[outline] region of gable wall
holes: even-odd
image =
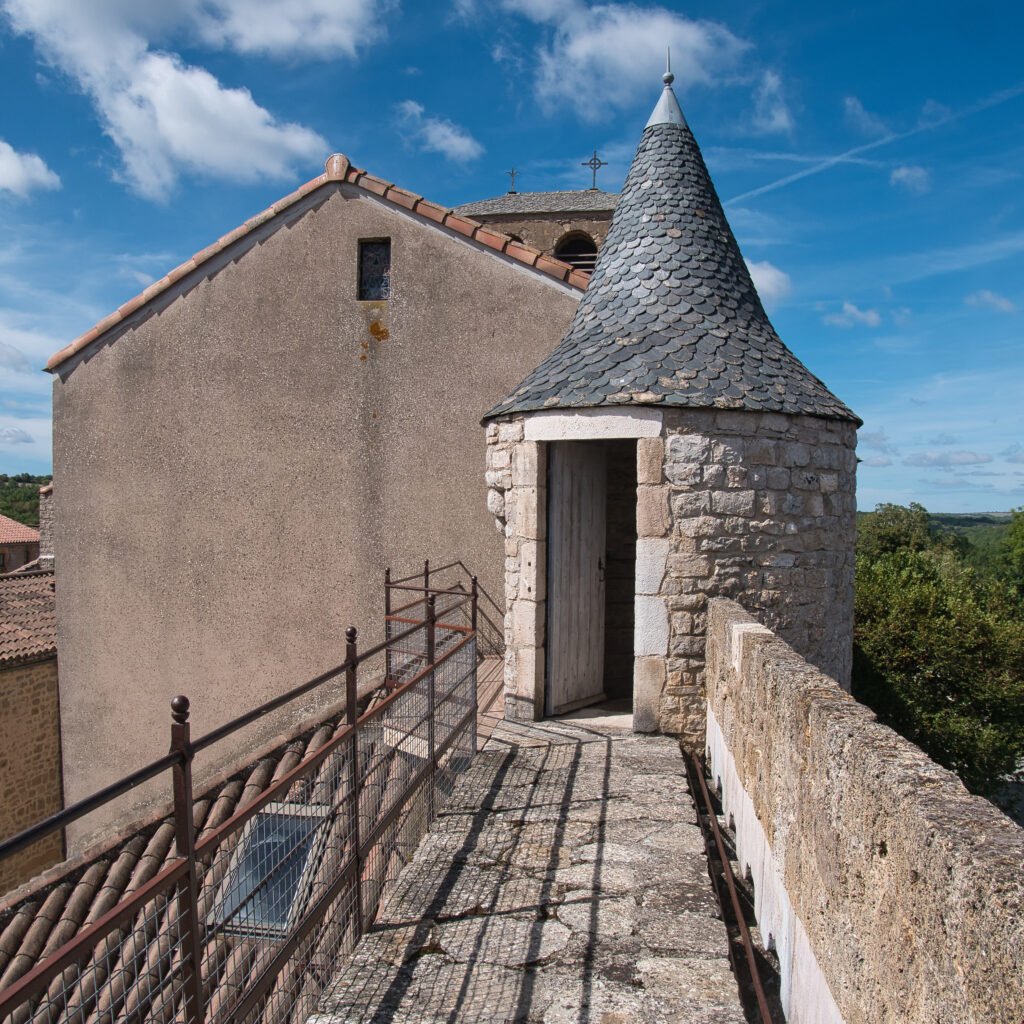
[[[61,572],[58,605],[67,800],[74,800],[167,750],[170,697],[181,691],[191,697],[195,735],[342,660],[344,627],[353,622],[366,644],[382,637],[382,573],[387,564],[403,575],[429,557],[438,564],[460,557],[501,604],[503,542],[485,508],[483,414],[555,346],[570,321],[579,293],[345,185],[316,192],[308,209],[286,214],[287,225],[260,238],[155,314],[66,366],[55,384],[55,474],[61,494],[55,541]],[[356,253],[359,238],[392,238],[392,298],[386,304],[356,301]]]

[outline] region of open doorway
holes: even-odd
[[[558,715],[607,700],[632,701],[636,528],[636,440],[552,441],[548,451],[548,528],[545,714]]]

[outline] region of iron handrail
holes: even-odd
[[[360,888],[362,865],[388,826],[415,795],[424,779],[430,779],[429,807],[434,808],[434,776],[444,755],[476,720],[475,657],[470,659],[471,685],[468,708],[444,739],[434,740],[436,671],[476,639],[476,580],[471,590],[427,592],[425,619],[401,620],[389,615],[387,621],[411,625],[364,652],[357,651],[357,630],[350,626],[346,631],[346,661],[191,742],[188,699],[180,695],[172,700],[171,753],[0,844],[0,854],[16,851],[171,768],[174,778],[175,853],[162,870],[36,964],[0,994],[0,1021],[43,992],[58,976],[86,958],[94,958],[148,904],[159,897],[176,902],[180,947],[171,970],[180,974],[185,1019],[191,1024],[204,1024],[209,996],[204,990],[203,924],[200,915],[198,864],[214,855],[262,809],[301,780],[314,774],[344,743],[352,743],[348,759],[354,779],[348,800],[353,817],[352,850],[318,901],[297,925],[243,997],[244,1014],[232,1009],[231,1020],[242,1018],[266,996],[295,950],[323,920],[336,897],[351,880],[355,885],[356,940],[366,930]],[[324,683],[345,674],[346,712],[323,743],[200,839],[195,835],[191,767],[195,754]],[[429,756],[382,818],[360,839],[360,806],[359,751],[361,731],[426,680],[428,699]],[[356,677],[358,665],[423,630],[428,663],[412,678],[391,690],[383,700],[358,714]],[[469,628],[439,622],[434,598],[449,592],[463,597],[444,613],[473,601]],[[434,644],[438,628],[463,635],[440,653]],[[451,687],[444,690],[440,699],[466,706]],[[471,749],[477,747],[473,728]],[[332,719],[318,720],[320,728]]]
[[[19,852],[53,832],[69,825],[102,806],[122,796],[158,775],[183,763],[185,756],[181,751],[174,751],[144,766],[133,773],[107,786],[0,842],[0,860]],[[346,661],[209,732],[191,743],[193,753],[199,752],[273,711],[384,651],[389,645],[404,639],[423,627],[423,623],[419,622],[395,636],[358,655],[353,666]]]
[[[106,803],[121,796],[165,771],[182,763],[185,756],[179,752],[172,752],[117,781],[34,824],[0,843],[0,859],[18,852],[52,832],[77,820]]]

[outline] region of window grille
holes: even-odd
[[[358,296],[360,300],[387,300],[390,294],[391,256],[391,243],[389,239],[359,241],[359,283]]]

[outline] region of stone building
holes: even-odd
[[[616,697],[633,699],[635,729],[678,732],[695,745],[703,740],[706,606],[712,596],[735,597],[811,662],[848,687],[851,667],[855,517],[855,439],[859,419],[795,358],[775,333],[762,307],[690,129],[665,75],[665,89],[644,132],[589,286],[560,345],[487,414],[489,507],[505,537],[506,701],[509,715],[529,719]],[[632,638],[631,658],[622,659],[622,637]]]
[[[596,255],[608,232],[617,195],[593,188],[588,190],[520,193],[510,192],[503,196],[465,204],[457,208],[458,213],[475,219],[537,249],[545,254],[569,263],[579,270],[592,271]]]
[[[57,671],[54,578],[53,572],[22,572],[0,578],[0,838],[6,838],[63,807],[60,735],[60,709]],[[16,855],[0,860],[0,895],[63,858],[62,835],[54,832]]]
[[[39,531],[6,516],[0,515],[0,573],[7,573],[15,571],[37,560],[40,552],[40,535]]]

